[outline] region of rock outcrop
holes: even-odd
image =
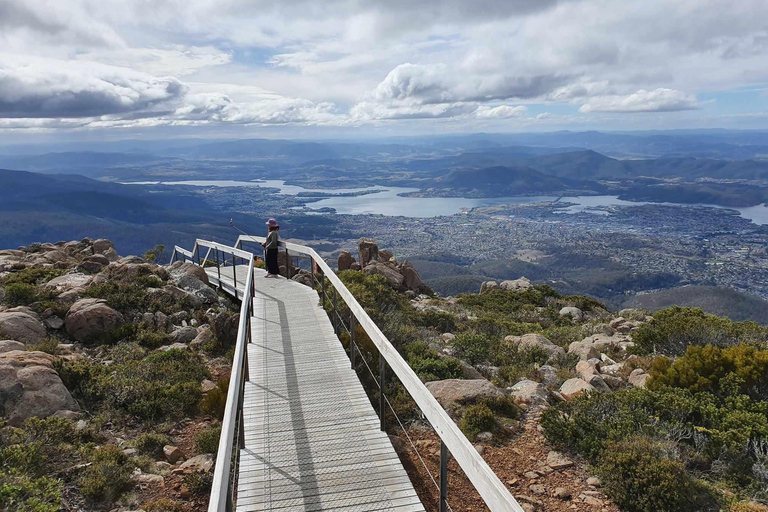
[[[356,262],[355,261],[351,254],[347,251],[341,251],[338,258],[338,270],[341,271],[348,270],[352,268],[352,264]]]
[[[35,416],[48,417],[59,411],[79,411],[80,408],[62,382],[59,376],[53,368],[54,356],[41,352],[12,350],[0,354],[0,413],[12,426],[19,426],[28,418]]]
[[[499,396],[503,395],[502,391],[487,380],[483,379],[464,380],[460,379],[446,379],[446,380],[427,382],[425,386],[445,409],[450,409],[460,405],[473,402],[481,398]]]
[[[111,308],[105,300],[92,298],[81,299],[74,303],[68,312],[65,319],[65,323],[67,331],[72,337],[79,341],[84,342],[105,334],[122,325],[125,321],[122,314]]]
[[[28,344],[33,344],[38,342],[46,336],[46,329],[37,314],[33,312],[30,308],[21,306],[0,312],[0,338],[13,340]]]
[[[359,262],[362,268],[364,268],[371,262],[379,259],[378,251],[378,246],[374,240],[369,238],[361,238],[358,242],[358,248]]]

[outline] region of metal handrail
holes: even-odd
[[[239,324],[232,369],[219,442],[208,509],[209,512],[230,512],[233,508],[233,496],[234,490],[230,484],[231,464],[236,425],[240,419],[240,436],[239,443],[243,441],[242,432],[243,426],[242,405],[244,384],[247,380],[247,344],[250,338],[250,320],[252,313],[253,293],[254,255],[246,251],[214,242],[198,239],[192,252],[176,247],[172,256],[172,263],[177,252],[193,260],[193,263],[201,264],[198,251],[199,247],[207,247],[206,261],[212,250],[216,250],[216,262],[218,267],[218,253],[233,255],[233,266],[235,256],[249,260],[248,272],[245,282],[240,311]],[[198,254],[198,261],[194,262],[194,254]]]
[[[289,242],[280,242],[280,246],[287,250],[310,256],[313,261],[333,285],[338,295],[344,300],[353,316],[377,348],[379,352],[409,393],[442,441],[476,489],[491,512],[523,512],[522,508],[517,502],[506,487],[478,453],[473,446],[403,358],[325,261],[312,248]],[[243,242],[255,242],[262,243],[266,241],[265,237],[240,235],[235,245],[240,248]],[[216,511],[209,508],[209,512]]]

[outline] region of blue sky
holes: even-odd
[[[260,0],[0,0],[0,130],[6,139],[123,137],[162,135],[324,137],[488,131],[619,130],[698,128],[768,129],[768,3],[763,0],[647,0],[640,2],[609,0],[345,0],[268,2]]]

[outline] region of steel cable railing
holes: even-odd
[[[228,512],[233,511],[236,473],[239,460],[239,447],[244,445],[244,420],[242,410],[245,383],[248,379],[248,366],[247,345],[251,340],[250,320],[253,312],[253,302],[254,286],[253,281],[254,255],[243,250],[208,241],[198,239],[192,252],[175,246],[172,256],[172,263],[179,254],[199,265],[204,264],[200,257],[199,248],[204,247],[208,249],[205,262],[213,251],[216,257],[217,278],[212,278],[220,288],[232,288],[233,295],[242,299],[237,337],[224,414],[208,508],[208,512]],[[221,273],[220,254],[226,264],[226,254],[231,255],[233,286],[223,281]],[[242,292],[237,288],[237,257],[249,262]]]
[[[326,294],[325,283],[327,279],[335,293],[331,305],[333,311],[332,320],[338,336],[338,323],[333,315],[338,316],[338,297],[344,302],[355,320],[363,329],[380,354],[379,380],[384,382],[385,361],[411,396],[441,441],[441,512],[448,508],[446,496],[445,474],[449,450],[491,512],[523,512],[522,508],[440,405],[395,348],[372,320],[339,278],[313,248],[292,243],[279,242],[289,259],[289,252],[310,257],[313,268],[313,276],[321,275],[321,296],[325,307]],[[236,247],[241,247],[244,242],[262,243],[266,241],[264,237],[244,235],[237,238]],[[380,397],[379,412],[382,430],[384,426],[385,404],[392,407],[382,390]]]

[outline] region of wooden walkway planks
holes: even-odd
[[[423,507],[386,434],[379,430],[379,421],[325,313],[319,306],[317,292],[303,285],[284,279],[265,279],[263,271],[257,270],[254,281],[256,288],[252,321],[252,343],[248,345],[249,379],[246,383],[243,407],[245,430],[245,447],[240,451],[236,512],[276,511],[283,512],[331,511],[336,512],[424,512]],[[232,267],[221,268],[222,288],[233,296],[236,292],[231,279]],[[237,288],[242,289],[247,270],[247,266],[237,266]],[[217,269],[207,268],[212,283],[217,284]]]

